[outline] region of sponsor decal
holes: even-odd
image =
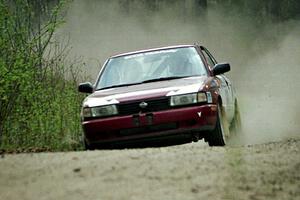
[[[90,98],[82,104],[84,105],[82,106],[87,107],[94,107],[108,105],[117,104],[120,102],[113,98]]]
[[[165,53],[173,53],[179,51],[175,49],[171,49],[169,50],[160,50],[148,52],[141,53],[135,54],[130,55],[122,57],[125,59],[130,59],[134,58],[141,57],[148,55],[162,54]]]
[[[200,119],[201,116],[203,114],[200,112],[197,113]]]

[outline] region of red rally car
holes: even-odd
[[[83,102],[81,114],[84,144],[86,149],[102,148],[134,144],[141,145],[149,142],[153,144],[171,141],[197,141],[204,138],[210,146],[224,146],[231,134],[236,133],[240,127],[240,118],[237,101],[231,82],[223,73],[230,71],[230,65],[226,63],[218,63],[205,47],[197,45],[180,45],[139,51],[116,55],[108,58],[102,68],[94,85],[88,82],[79,84],[79,92],[90,93]]]

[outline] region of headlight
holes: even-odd
[[[206,94],[204,93],[193,93],[191,94],[187,94],[181,95],[171,96],[170,101],[170,105],[173,106],[179,106],[183,105],[194,104],[202,102],[206,102],[207,100]]]
[[[102,117],[116,115],[118,114],[118,111],[116,105],[108,105],[106,106],[93,107],[89,108],[90,107],[83,108],[82,115],[83,113],[83,117]]]

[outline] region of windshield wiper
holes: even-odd
[[[122,84],[115,85],[104,87],[97,89],[98,90],[111,89],[109,88],[123,87],[134,85],[140,84],[143,82],[138,82],[136,83]]]
[[[146,80],[141,83],[144,83],[154,82],[168,80],[177,79],[189,77],[190,76],[172,76],[168,77],[163,77],[152,79]]]

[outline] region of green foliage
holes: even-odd
[[[261,23],[266,22],[269,20],[275,22],[288,20],[293,19],[300,19],[300,1],[298,0],[242,0],[208,0],[208,2],[216,2],[217,5],[223,7],[227,10],[229,15],[233,11],[242,13],[247,15],[253,19]]]
[[[60,12],[64,3],[60,2],[49,11],[47,19],[44,19],[40,12],[35,12],[40,4],[36,5],[39,1],[20,1],[22,0],[8,1],[0,0],[0,108],[0,140],[1,148],[8,149],[45,148],[51,150],[65,150],[78,148],[80,132],[81,132],[80,121],[80,103],[83,97],[77,93],[77,89],[78,76],[67,77],[68,75],[79,70],[73,66],[66,65],[66,54],[52,38],[53,34],[57,27],[63,21],[60,17]]]

